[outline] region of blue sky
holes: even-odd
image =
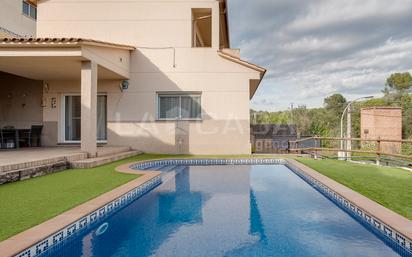
[[[412,71],[412,0],[266,0],[228,0],[230,25],[231,48],[241,48],[242,58],[267,68],[268,72],[251,103],[252,109],[274,111],[287,109],[291,103],[313,107],[322,106],[323,100],[326,96],[339,92],[349,99],[369,95],[381,95],[385,80],[391,73],[399,71]]]

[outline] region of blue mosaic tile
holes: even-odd
[[[58,232],[57,234],[53,235],[52,240],[53,244],[55,244],[61,242],[63,239],[64,235],[63,231]]]
[[[155,170],[160,167],[166,165],[197,165],[195,166],[202,165],[238,165],[261,164],[284,164],[285,160],[268,158],[262,159],[252,159],[246,158],[248,159],[178,159],[168,160],[148,161],[135,164],[130,166],[130,168],[138,170]]]
[[[39,243],[35,246],[36,251],[36,255],[38,255],[42,253],[48,249],[49,248],[49,244],[48,239],[45,240]]]
[[[90,213],[89,219],[90,217],[90,222],[95,222],[97,220],[98,216],[98,214],[96,210],[95,213],[94,211],[91,215]]]
[[[23,252],[16,256],[19,257],[31,257],[31,250],[30,249]]]

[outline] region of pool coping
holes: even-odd
[[[1,256],[8,257],[17,256],[34,256],[30,254],[24,255],[24,252],[37,245],[41,242],[46,240],[53,235],[66,228],[72,224],[77,222],[88,215],[104,207],[117,199],[119,199],[135,189],[147,184],[155,179],[160,180],[160,172],[152,171],[146,171],[127,169],[122,165],[115,168],[117,172],[139,175],[141,176],[118,187],[112,190],[102,194],[94,198],[44,222],[17,234],[1,242],[0,243],[0,250]]]
[[[363,222],[366,222],[364,217],[370,217],[367,221],[378,229],[380,233],[390,237],[399,243],[397,234],[403,237],[405,245],[403,247],[410,251],[412,250],[412,221],[404,217],[343,185],[331,179],[311,168],[293,159],[273,157],[250,158],[165,158],[146,160],[128,163],[119,166],[114,169],[119,172],[139,175],[143,175],[129,182],[80,205],[42,223],[1,242],[0,243],[0,251],[3,256],[36,256],[40,254],[29,255],[24,255],[24,253],[50,239],[54,235],[62,230],[67,229],[69,225],[80,222],[98,210],[114,202],[120,202],[119,200],[130,194],[146,184],[150,184],[142,194],[136,196],[131,201],[135,200],[161,183],[161,172],[144,170],[143,168],[148,167],[154,163],[161,165],[162,163],[194,165],[235,164],[281,164],[285,165],[301,176],[329,198],[338,203],[338,200],[345,204],[346,209],[354,213],[362,216]],[[52,247],[54,245],[48,245],[42,248],[42,253]],[[361,211],[362,215],[358,213]]]

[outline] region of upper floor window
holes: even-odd
[[[201,120],[201,93],[158,93],[158,120]]]
[[[26,1],[23,1],[22,10],[23,10],[23,14],[36,20],[37,18],[37,7],[34,5]]]
[[[192,47],[212,47],[212,9],[206,8],[193,8],[192,11]]]

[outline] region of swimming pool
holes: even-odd
[[[136,201],[86,230],[48,250],[42,256],[206,256],[375,256],[407,256],[402,252],[398,253],[386,244],[377,236],[324,196],[284,165],[221,165],[199,166],[171,165],[157,165],[157,169],[163,172],[163,183]]]

